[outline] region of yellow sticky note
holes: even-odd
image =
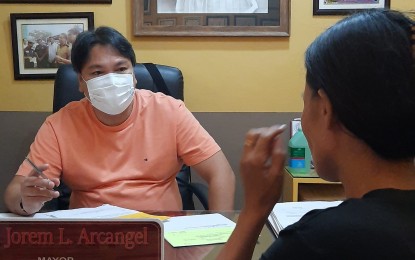
[[[132,218],[149,219],[158,219],[162,221],[165,221],[169,219],[171,217],[167,216],[161,216],[153,215],[142,212],[138,212],[136,213],[125,215],[118,217],[119,218],[125,218],[123,219]]]

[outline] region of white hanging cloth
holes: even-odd
[[[258,4],[257,0],[177,0],[176,5],[176,12],[179,13],[252,13],[256,12],[258,8]]]

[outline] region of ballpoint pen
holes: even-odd
[[[46,179],[48,179],[48,177],[41,171],[43,170],[41,170],[27,157],[25,157],[25,158],[37,173],[41,176]]]

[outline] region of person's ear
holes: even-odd
[[[134,86],[136,89],[137,84],[137,80],[134,72],[132,73],[133,77]]]
[[[86,83],[83,79],[80,73],[78,73],[77,78],[78,76],[79,91],[85,94],[87,92],[87,88]]]
[[[332,128],[336,126],[337,126],[337,119],[333,110],[333,107],[331,102],[327,94],[324,90],[320,88],[317,92],[320,98],[321,103],[320,107],[320,111],[323,118],[323,122],[327,128]]]

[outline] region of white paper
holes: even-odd
[[[82,208],[66,210],[62,210],[44,213],[36,213],[32,218],[62,218],[72,219],[95,218],[114,218],[130,214],[137,213],[138,211],[123,208],[106,204],[95,208]]]
[[[303,201],[301,202],[291,202],[277,203],[274,207],[268,219],[273,229],[276,234],[281,230],[292,224],[296,223],[298,221],[308,212],[315,209],[325,209],[325,208],[338,206],[342,201]]]
[[[23,216],[12,213],[0,213],[0,219],[11,218],[17,218],[22,217],[23,219]]]
[[[217,213],[213,214],[207,214],[199,215],[185,216],[171,217],[168,221],[164,222],[164,227],[165,233],[169,232],[182,231],[187,231],[195,229],[199,229],[218,228],[230,227],[235,228],[235,223],[222,215]]]

